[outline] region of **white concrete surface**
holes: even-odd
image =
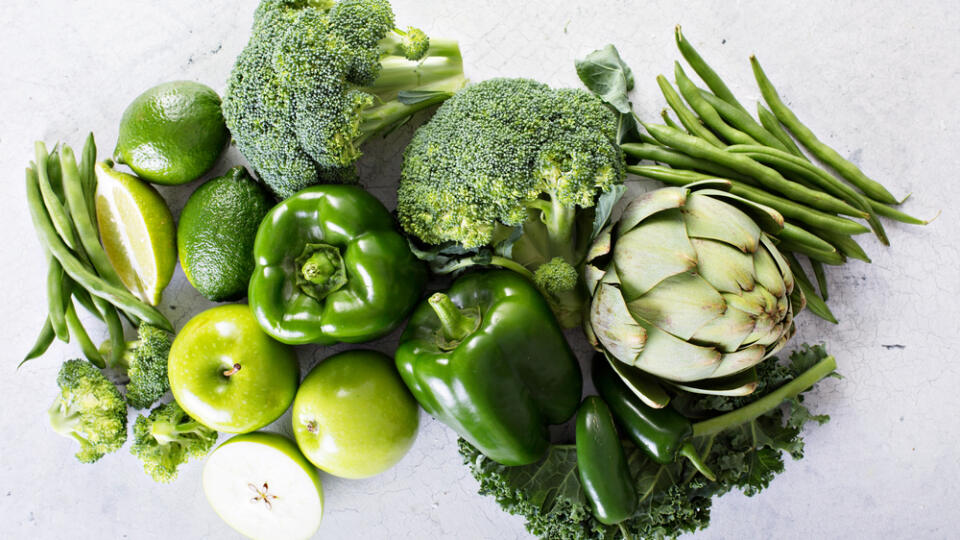
[[[832,415],[830,424],[808,429],[805,460],[790,463],[769,489],[752,499],[733,493],[715,502],[712,526],[697,538],[957,538],[960,525],[959,371],[957,203],[960,198],[960,113],[955,100],[960,93],[960,4],[954,1],[786,2],[561,1],[473,2],[395,0],[399,23],[422,26],[429,34],[460,39],[469,77],[529,76],[557,85],[577,85],[572,59],[608,42],[615,43],[636,74],[635,106],[643,117],[655,120],[663,104],[653,77],[673,70],[673,25],[681,22],[687,35],[746,103],[759,98],[746,59],[755,52],[790,104],[820,136],[900,195],[913,194],[903,208],[921,217],[943,214],[927,228],[886,223],[893,246],[886,248],[870,237],[860,237],[874,263],[853,262],[828,270],[832,306],[841,323],[834,326],[803,313],[797,341],[824,342],[837,358],[844,380],[825,382],[808,401],[814,410]],[[221,91],[236,55],[246,42],[255,2],[5,0],[0,5],[0,200],[2,319],[5,352],[0,375],[0,538],[230,539],[236,536],[208,507],[200,487],[200,463],[189,463],[173,485],[155,485],[125,448],[92,466],[76,463],[74,443],[55,434],[46,424],[45,411],[55,392],[55,375],[61,360],[80,354],[75,345],[56,344],[46,355],[17,371],[14,367],[32,343],[45,314],[44,280],[46,263],[31,226],[24,198],[23,175],[35,139],[80,145],[87,131],[95,132],[104,157],[114,145],[120,114],[131,98],[152,85],[177,78],[201,81]],[[324,476],[327,510],[318,538],[426,539],[430,538],[488,539],[527,538],[521,520],[502,513],[492,499],[476,495],[477,485],[460,462],[453,433],[425,415],[414,449],[397,467],[372,480],[348,481]],[[367,146],[362,162],[363,184],[391,206],[407,129]],[[193,291],[179,269],[161,305],[177,327],[210,304]],[[176,213],[196,184],[162,191]],[[339,348],[302,348],[304,369]],[[396,334],[371,345],[390,353]],[[222,171],[239,158],[232,150],[217,168]]]

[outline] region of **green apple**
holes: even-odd
[[[299,378],[299,369],[296,356],[292,348],[273,339],[262,330],[247,305],[235,304],[214,307],[197,315],[186,324],[174,340],[168,357],[168,376],[173,396],[188,414],[210,428],[227,433],[246,433],[266,426],[284,413],[294,398]]]
[[[396,464],[407,452],[415,439],[418,423],[418,405],[405,386],[390,359],[379,352],[364,350],[350,350],[323,360],[304,379],[294,401],[292,419],[296,442],[306,457],[319,468],[333,475],[348,478],[364,478],[380,473]]]
[[[323,507],[323,496],[321,482],[317,471],[304,457],[293,442],[280,434],[257,432],[233,437],[217,448],[208,458],[203,469],[202,484],[207,498],[216,513],[229,525],[241,534],[254,539],[305,539],[311,537],[320,525]]]

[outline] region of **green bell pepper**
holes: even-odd
[[[303,190],[274,207],[261,222],[254,243],[255,268],[248,289],[249,304],[261,327],[274,338],[288,344],[362,342],[383,336],[398,326],[420,298],[426,279],[426,268],[411,252],[405,239],[397,232],[391,215],[377,199],[359,187],[343,185],[320,185]]]
[[[582,377],[579,366],[549,306],[531,282],[514,272],[499,270],[466,275],[456,280],[447,293],[436,293],[414,311],[395,356],[398,371],[413,394],[426,411],[451,428],[490,458],[505,465],[522,465],[536,462],[544,456],[549,444],[548,425],[562,423],[574,415],[581,397]]]

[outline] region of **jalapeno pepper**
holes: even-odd
[[[715,480],[715,476],[703,461],[692,444],[693,429],[690,421],[670,406],[658,409],[646,405],[622,382],[602,354],[598,354],[593,358],[592,373],[593,381],[597,389],[630,439],[641,448],[656,462],[666,464],[675,462],[680,455],[690,460],[694,467],[710,480]]]
[[[577,466],[581,484],[596,518],[601,522],[608,525],[616,524],[634,514],[638,504],[638,496],[636,490],[617,430],[614,418],[604,400],[597,396],[586,397],[578,410],[576,422],[576,446]]]

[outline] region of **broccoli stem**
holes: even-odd
[[[549,260],[553,257],[557,256],[561,257],[574,267],[578,266],[579,262],[574,254],[574,239],[576,212],[576,206],[566,205],[560,202],[554,193],[548,192],[550,200],[537,199],[527,204],[541,212],[541,220],[547,229],[549,256],[544,259]]]
[[[399,49],[399,40],[392,34],[381,40],[381,49],[387,51],[387,55],[381,58],[381,70],[373,84],[364,89],[385,102],[395,99],[399,91],[417,89],[449,91],[454,92],[464,84],[462,60],[458,43],[453,40],[431,40],[426,56],[420,61],[406,60]]]
[[[51,426],[56,433],[66,436],[76,436],[76,429],[80,422],[81,417],[79,413],[62,407],[59,402],[55,402],[48,410],[49,419]]]
[[[203,426],[195,420],[191,420],[187,422],[177,423],[157,420],[152,423],[150,427],[150,434],[162,445],[173,443],[181,439],[183,435],[198,432]]]
[[[836,370],[836,362],[833,356],[828,356],[794,379],[758,400],[745,406],[722,415],[693,424],[694,437],[701,437],[716,434],[726,429],[747,423],[769,412],[779,406],[784,400],[795,397],[808,389],[832,372]]]

